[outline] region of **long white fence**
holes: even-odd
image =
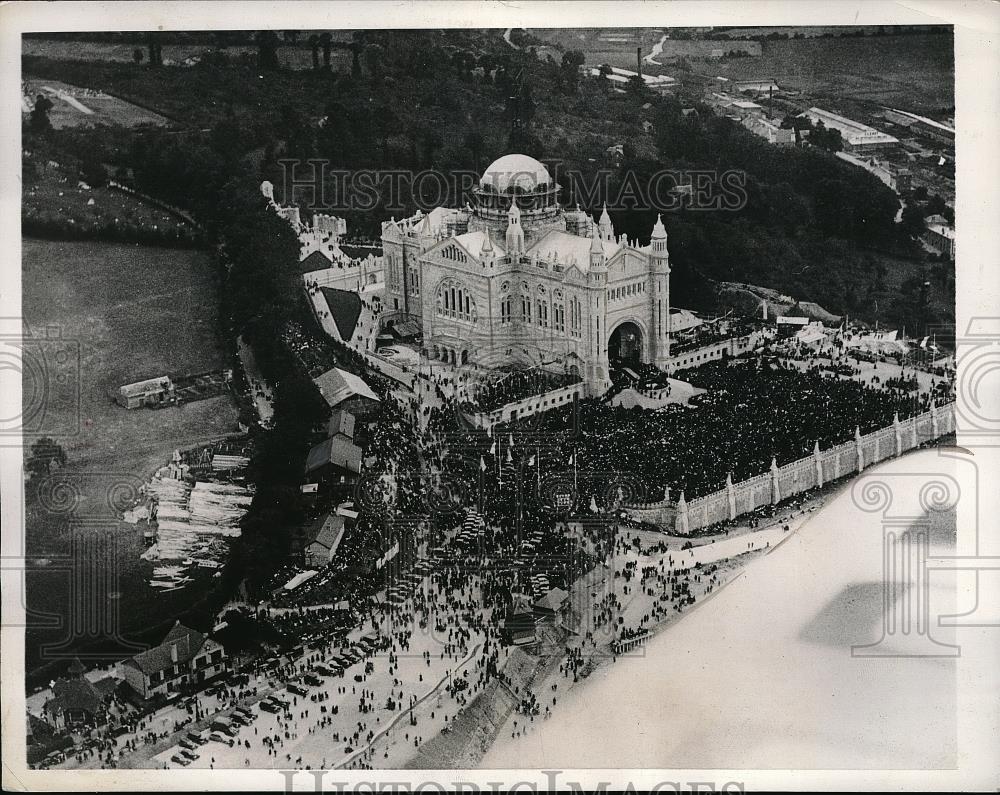
[[[854,439],[821,452],[817,442],[813,454],[779,467],[773,459],[770,471],[735,484],[728,480],[725,487],[711,494],[686,502],[683,491],[677,501],[666,500],[656,503],[625,506],[636,518],[666,527],[672,527],[675,533],[685,535],[694,530],[729,520],[856,472],[952,433],[955,429],[955,406],[954,402],[938,407],[933,405],[929,410],[901,422],[897,416],[892,425],[862,436],[857,428]]]

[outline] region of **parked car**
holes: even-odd
[[[304,696],[308,695],[308,689],[296,683],[291,683],[286,686],[286,689],[290,692],[300,696]]]
[[[186,738],[198,745],[204,744],[207,741],[205,737],[203,732],[193,731],[188,731],[186,734]]]
[[[322,685],[322,681],[319,677],[312,673],[308,673],[303,676],[303,681],[310,686],[317,687]]]
[[[171,757],[171,761],[182,766],[186,766],[191,764],[191,760],[183,757],[178,754],[176,754]]]
[[[273,702],[268,700],[260,701],[260,709],[267,712],[272,713],[278,713],[282,708]]]
[[[199,747],[199,745],[186,737],[181,739],[179,744],[183,749],[193,750]]]
[[[235,742],[233,738],[223,734],[218,731],[213,731],[209,738],[212,741],[218,742],[232,747]]]
[[[197,760],[201,755],[190,749],[183,749],[179,752],[181,756],[190,760],[193,761]]]

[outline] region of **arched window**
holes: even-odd
[[[452,318],[468,322],[476,322],[476,316],[475,300],[468,290],[459,283],[451,279],[446,279],[438,287],[435,302],[437,316]]]

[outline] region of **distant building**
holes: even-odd
[[[868,154],[887,151],[898,147],[900,141],[892,136],[860,123],[817,107],[812,107],[804,114],[815,124],[822,122],[827,129],[837,129],[841,134],[845,151],[858,154]]]
[[[946,223],[934,222],[928,222],[926,231],[923,237],[924,242],[930,247],[939,253],[944,255],[953,260],[955,256],[955,232],[954,228]]]
[[[908,112],[895,109],[888,109],[884,114],[886,120],[905,127],[916,133],[923,135],[944,144],[954,145],[956,132],[953,126],[922,116]]]
[[[144,407],[156,407],[173,403],[175,399],[175,388],[169,376],[160,376],[120,387],[116,400],[122,406],[128,409],[132,409]]]
[[[744,127],[773,144],[782,146],[795,145],[795,130],[782,128],[766,118],[755,116],[745,116],[742,121]]]
[[[734,97],[725,92],[711,92],[706,98],[706,103],[713,107],[719,113],[741,119],[753,116],[764,116],[764,107],[752,101]]]
[[[195,690],[202,683],[226,671],[228,665],[227,656],[222,646],[202,633],[187,627],[177,621],[159,645],[126,660],[121,667],[127,685],[142,699],[147,700],[155,696],[190,689]]]
[[[903,193],[909,191],[912,185],[912,176],[909,170],[892,163],[880,161],[873,157],[866,158],[844,152],[836,152],[836,156],[846,162],[869,171],[897,193]]]
[[[738,80],[733,82],[732,89],[739,93],[751,93],[757,95],[768,94],[772,92],[777,92],[781,89],[773,80]]]

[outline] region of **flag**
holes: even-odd
[[[513,461],[510,448],[508,448],[506,459],[509,464]]]
[[[575,453],[572,453],[568,461],[568,464],[573,465],[575,464]]]
[[[480,470],[484,472],[485,472],[486,468],[486,465],[484,460],[482,456],[480,458]]]
[[[509,447],[513,447],[514,445],[514,441],[512,433],[509,436]]]
[[[926,335],[921,341],[919,345],[920,348],[925,349],[926,349],[927,345],[928,338]]]
[[[596,503],[596,499],[592,495],[590,503],[590,510],[593,514],[598,512],[598,507]]]
[[[497,453],[497,444],[495,440],[491,446],[490,451],[489,450],[490,454],[491,455],[495,457]]]
[[[533,466],[535,463],[535,455],[533,455],[529,458],[528,465],[529,466]]]
[[[492,424],[488,424],[487,427],[487,437],[491,439],[492,439],[493,435],[492,428]]]

